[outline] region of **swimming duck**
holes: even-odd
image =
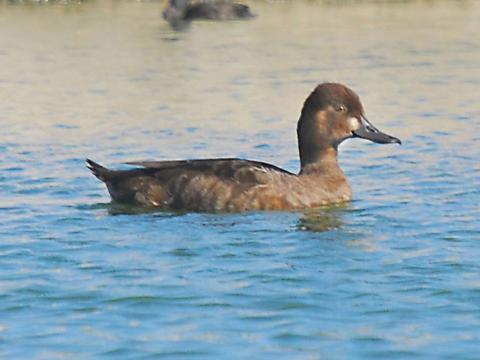
[[[356,93],[342,84],[334,83],[322,83],[315,88],[305,101],[301,113],[297,126],[297,132],[301,167],[299,173],[295,174],[268,163],[234,158],[162,161],[137,161],[126,163],[138,167],[127,170],[110,170],[87,158],[87,165],[96,177],[105,183],[112,199],[118,202],[157,207],[161,209],[206,212],[233,212],[255,210],[282,210],[311,208],[349,201],[352,197],[351,187],[337,160],[338,146],[346,139],[358,137],[382,144],[393,143],[402,144],[399,139],[381,132],[365,118],[363,107]]]
[[[205,2],[198,2],[192,3],[191,0],[169,0],[168,4],[163,13],[163,18],[171,23],[174,23],[180,21],[189,21],[198,19],[213,20],[226,20],[245,19],[254,17],[247,5],[235,3],[225,0],[220,0]]]

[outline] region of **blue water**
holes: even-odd
[[[105,359],[195,358],[244,359],[479,359],[480,349],[480,103],[478,98],[480,41],[470,36],[478,27],[479,5],[447,3],[437,5],[348,3],[338,7],[308,2],[274,4],[252,2],[260,16],[252,23],[196,24],[185,32],[175,33],[161,22],[159,3],[119,3],[118,8],[96,3],[31,7],[3,5],[0,26],[0,161],[0,359],[100,358]],[[177,214],[152,212],[110,204],[106,189],[86,170],[83,160],[87,156],[116,167],[126,160],[237,156],[269,161],[295,172],[298,168],[294,126],[303,100],[316,83],[325,79],[345,82],[359,92],[372,123],[403,140],[404,146],[383,146],[355,140],[341,146],[341,162],[355,190],[354,201],[344,206],[305,212],[264,212],[240,214]],[[348,20],[340,32],[331,30],[333,13]],[[367,26],[354,27],[358,15]]]

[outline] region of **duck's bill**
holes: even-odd
[[[353,136],[365,139],[372,141],[376,143],[385,144],[394,143],[401,144],[401,140],[395,137],[389,135],[380,131],[374,126],[363,116],[361,118],[361,123],[359,128],[353,131]]]

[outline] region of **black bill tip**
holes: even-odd
[[[353,131],[353,136],[369,140],[376,143],[383,144],[389,144],[393,143],[402,144],[401,140],[397,138],[387,134],[381,131],[371,124],[369,120],[362,116],[359,128]]]
[[[402,141],[401,140],[397,138],[393,138],[393,143],[398,143],[396,144],[402,145]]]

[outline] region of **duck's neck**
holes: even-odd
[[[333,175],[338,175],[342,177],[345,177],[342,171],[339,166],[337,157],[338,153],[337,149],[333,147],[328,147],[322,148],[320,147],[316,149],[312,149],[307,153],[301,153],[301,167],[300,174],[315,174],[322,175],[326,174]]]
[[[322,149],[316,152],[309,152],[309,157],[301,157],[301,169],[299,175],[300,180],[304,183],[308,193],[308,200],[313,202],[313,204],[319,205],[329,203],[336,203],[351,200],[352,196],[352,191],[349,183],[345,175],[338,164],[336,148],[330,147],[331,148]],[[308,206],[313,206],[310,202]]]

